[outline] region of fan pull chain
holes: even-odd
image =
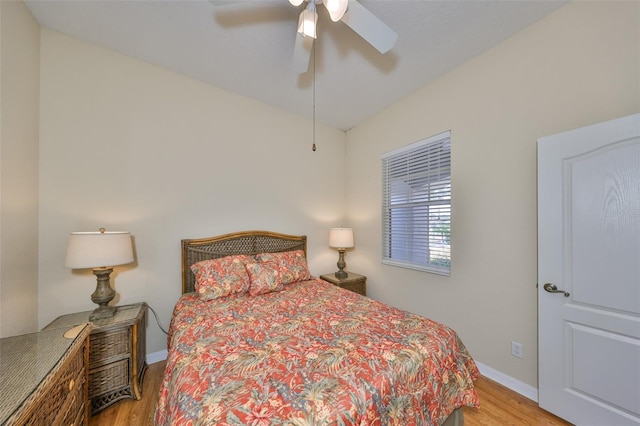
[[[312,151],[315,152],[316,150],[316,99],[315,101],[316,93],[316,55],[315,53],[316,49],[315,47],[316,43],[314,43],[312,47],[313,51],[313,82],[312,86],[313,98],[313,118],[312,122],[313,130],[313,140]]]

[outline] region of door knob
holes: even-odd
[[[569,297],[570,293],[563,290],[559,290],[556,285],[555,285],[551,283],[545,283],[543,286],[544,290],[550,293],[563,293],[565,297]]]

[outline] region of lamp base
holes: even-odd
[[[110,318],[114,316],[116,310],[116,306],[101,306],[97,308],[90,314],[89,319],[89,321],[100,320],[98,319]]]
[[[110,273],[114,270],[111,268],[97,268],[93,270],[93,274],[97,276],[97,284],[95,292],[91,296],[91,300],[100,306],[90,314],[89,321],[104,318],[108,318],[113,316],[116,308],[107,304],[115,297],[115,292],[110,286],[109,281]]]
[[[339,271],[335,272],[335,277],[340,279],[347,278],[348,274],[348,273],[344,271],[345,266],[346,268],[346,263],[344,259],[344,255],[345,251],[344,249],[339,249],[339,259],[337,263],[337,265],[339,269]]]

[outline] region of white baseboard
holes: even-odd
[[[538,401],[538,389],[511,377],[501,372],[476,361],[476,364],[482,375],[508,388],[537,403]],[[152,353],[146,355],[147,365],[166,360],[168,353],[167,349]]]
[[[537,403],[538,401],[538,389],[525,383],[511,377],[501,372],[476,361],[476,364],[482,375],[504,386]]]
[[[166,350],[162,350],[157,352],[151,353],[146,355],[146,360],[147,364],[151,364],[166,360],[166,359],[168,355],[168,351]]]

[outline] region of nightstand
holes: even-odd
[[[146,368],[146,346],[145,342],[147,305],[140,303],[116,307],[116,312],[113,317],[93,321],[93,327],[90,334],[89,363],[89,389],[88,393],[92,415],[122,399],[129,398],[139,400],[141,396],[142,382]],[[61,316],[48,325],[45,330],[89,322],[88,318],[92,311],[78,313]]]
[[[335,273],[325,274],[320,276],[320,278],[331,283],[340,287],[362,295],[366,297],[366,276],[365,276],[350,272],[347,272],[347,277],[342,279],[335,277]]]

